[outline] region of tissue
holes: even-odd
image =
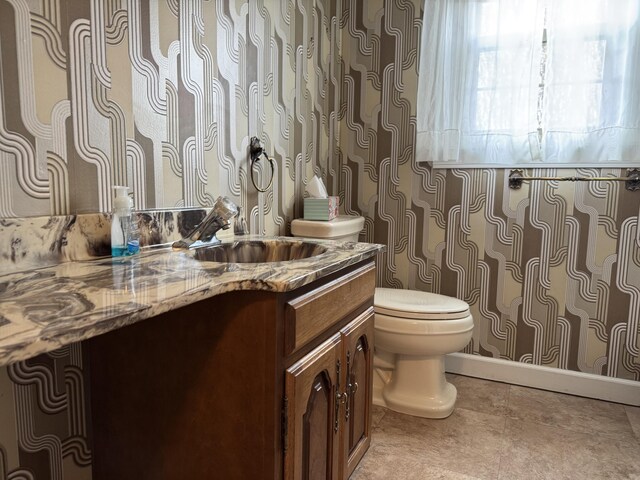
[[[308,183],[306,189],[307,194],[311,198],[327,198],[328,194],[325,186],[321,179],[314,175]]]

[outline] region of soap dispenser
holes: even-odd
[[[118,257],[130,255],[128,247],[128,242],[131,229],[131,216],[133,204],[132,200],[128,195],[128,187],[124,186],[114,186],[115,195],[113,203],[114,206],[113,211],[111,227],[111,244],[112,256]]]

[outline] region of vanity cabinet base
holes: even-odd
[[[350,459],[357,449],[358,461],[368,444],[364,430],[370,425],[371,405],[370,387],[373,337],[362,337],[362,331],[372,332],[372,308],[375,283],[375,270],[373,262],[365,262],[291,292],[277,293],[254,291],[229,292],[94,338],[86,342],[90,361],[90,387],[93,436],[93,479],[101,480],[252,479],[284,479],[285,446],[289,441],[290,400],[286,395],[286,372],[332,337],[337,337],[340,350],[353,343],[351,361],[360,362],[354,371],[361,378],[349,403],[358,419],[344,422],[341,430],[350,431],[349,423],[356,425],[358,445],[349,447],[348,434],[341,434],[331,455],[334,475],[325,478],[346,479],[356,465]],[[344,287],[344,277],[350,275],[349,282],[358,281],[357,292],[370,291],[364,300],[324,330],[313,327],[319,332],[305,343],[297,342],[294,353],[285,331],[291,327],[291,320],[285,313],[286,307],[302,295],[326,291],[331,283]],[[359,333],[360,347],[345,337],[354,327]],[[349,380],[344,369],[340,381],[343,393]],[[354,295],[353,289],[348,288],[339,295]],[[345,404],[339,415],[345,416]],[[303,478],[295,475],[286,478]]]

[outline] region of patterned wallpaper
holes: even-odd
[[[307,178],[316,172],[332,187],[331,172],[338,148],[339,56],[336,51],[340,44],[336,2],[327,0],[0,0],[0,224],[12,226],[11,218],[110,211],[111,185],[126,184],[133,189],[136,209],[211,205],[218,195],[228,195],[240,205],[252,233],[286,234],[300,204]],[[91,461],[89,413],[83,385],[88,373],[83,367],[80,344],[0,369],[0,480],[91,479]],[[259,136],[277,164],[273,188],[266,194],[256,192],[248,178],[247,146],[252,135]],[[255,169],[258,183],[267,186],[269,171]]]
[[[83,356],[79,344],[74,344],[44,355],[0,369],[0,452],[0,480],[91,480],[90,416],[88,410],[88,400],[84,385],[88,383],[87,373],[83,366]]]
[[[0,217],[18,217],[111,211],[112,185],[129,185],[134,192],[136,209],[211,205],[218,195],[228,195],[249,212],[251,231],[284,234],[294,212],[294,200],[302,197],[305,180],[315,172],[326,177],[337,146],[337,120],[332,112],[337,104],[336,45],[335,3],[325,0],[180,0],[0,0],[0,195]],[[278,166],[272,191],[259,195],[248,180],[247,144],[253,134],[262,139]],[[258,183],[266,185],[270,171],[257,171]]]
[[[438,292],[463,298],[471,304],[477,324],[469,353],[640,381],[640,196],[611,183],[577,184],[536,183],[514,192],[505,187],[505,170],[431,170],[426,163],[414,163],[415,107],[417,92],[417,51],[420,34],[422,0],[145,0],[0,0],[0,218],[109,211],[111,184],[131,184],[138,208],[207,205],[219,194],[227,194],[244,206],[252,232],[285,233],[290,219],[298,215],[305,181],[313,172],[323,176],[331,191],[340,193],[345,213],[366,215],[365,239],[389,245],[380,270],[379,284]],[[90,427],[79,344],[0,370],[0,479],[91,479]],[[278,165],[273,190],[263,195],[248,187],[246,146],[251,135],[261,136]],[[618,174],[618,170],[581,170],[585,174]],[[539,175],[561,173],[554,170],[538,170]]]
[[[416,0],[371,1],[345,0],[341,23],[344,79],[340,112],[340,190],[346,212],[366,215],[366,239],[389,246],[380,271],[380,285],[417,289],[456,296],[470,303],[476,324],[473,339],[466,351],[480,355],[640,381],[640,192],[629,192],[619,183],[533,183],[515,191],[505,186],[508,170],[490,169],[432,170],[427,163],[414,163],[415,109],[417,93],[417,64],[423,2]],[[538,175],[619,175],[621,170],[609,169],[560,170],[540,169],[527,172]]]

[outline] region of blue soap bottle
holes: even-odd
[[[113,211],[111,227],[111,252],[113,257],[118,257],[130,255],[128,247],[128,243],[131,226],[131,217],[133,204],[132,200],[128,195],[128,187],[124,186],[114,186],[115,195],[113,203],[114,206]]]

